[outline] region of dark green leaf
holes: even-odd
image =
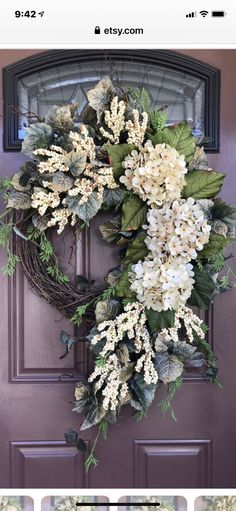
[[[165,384],[176,381],[175,380],[182,374],[184,366],[177,356],[171,355],[167,352],[162,352],[155,355],[155,367],[157,371],[160,380]]]
[[[195,352],[190,358],[187,362],[187,365],[192,367],[199,368],[203,366],[205,362],[205,358],[203,353],[197,352]]]
[[[78,450],[82,452],[88,451],[87,450],[87,446],[85,442],[82,438],[77,438],[76,442],[75,444]]]
[[[124,170],[125,170],[122,164],[125,159],[125,157],[131,153],[131,151],[135,149],[135,146],[131,144],[118,144],[112,145],[107,143],[105,147],[111,159],[111,163],[113,170],[114,177],[117,179],[122,175],[124,174]]]
[[[12,208],[17,210],[21,210],[29,209],[31,206],[31,196],[27,193],[13,190],[9,193],[8,197],[7,208]]]
[[[232,243],[232,239],[226,237],[222,235],[211,232],[209,239],[209,242],[204,246],[203,250],[199,252],[199,257],[202,258],[208,258],[212,256],[216,255],[223,251],[224,248],[228,245]]]
[[[121,220],[120,216],[118,216],[113,219],[99,226],[99,229],[101,233],[103,239],[109,243],[117,242],[120,237],[120,233],[119,233],[121,225]]]
[[[68,446],[75,446],[78,438],[78,433],[77,431],[73,429],[68,429],[64,434],[65,439],[67,447]]]
[[[221,173],[213,171],[189,171],[185,177],[186,184],[182,191],[182,197],[185,198],[192,197],[195,199],[202,199],[213,198],[218,194],[221,189],[225,175]]]
[[[140,229],[146,220],[147,210],[147,206],[139,197],[135,195],[131,195],[124,200],[122,207],[122,214],[121,231],[131,231]]]
[[[133,298],[135,297],[135,293],[130,289],[131,283],[129,279],[129,274],[131,269],[130,266],[123,272],[122,273],[118,283],[116,287],[116,293],[118,297],[125,298]]]
[[[111,189],[105,189],[103,195],[103,209],[108,210],[112,209],[113,208],[119,208],[123,201],[127,192],[126,191],[125,189],[118,187],[119,188]]]
[[[181,342],[174,342],[173,345],[173,354],[182,357],[180,356],[187,357],[191,357],[197,349],[196,346],[191,345],[184,341],[179,341]]]
[[[132,241],[130,243],[126,252],[125,258],[122,261],[123,264],[130,264],[130,263],[134,264],[138,262],[139,261],[143,261],[147,254],[148,254],[148,250],[144,240],[145,240],[146,236],[147,235],[143,233],[138,236]]]
[[[41,122],[37,123],[32,123],[29,127],[25,129],[26,135],[23,141],[22,146],[22,152],[30,156],[32,156],[33,151],[39,148],[48,148],[52,142],[52,127],[46,123]]]
[[[101,206],[102,202],[102,200],[96,192],[92,192],[88,198],[87,202],[79,205],[79,201],[78,197],[67,197],[65,200],[69,210],[73,211],[77,216],[87,224],[89,224],[89,222],[96,214],[99,210]]]
[[[204,310],[208,309],[213,297],[215,287],[212,279],[209,273],[206,268],[200,269],[196,266],[194,269],[194,276],[195,282],[194,287],[192,291],[191,297],[189,298],[188,303],[190,305],[196,306]]]
[[[65,164],[68,166],[71,173],[74,177],[77,177],[84,171],[87,159],[87,158],[86,154],[82,153],[83,154],[78,153],[73,150],[69,153],[66,156],[64,160]]]
[[[150,406],[155,396],[156,389],[158,384],[145,384],[144,378],[142,374],[136,373],[132,379],[130,383],[132,394],[131,406],[137,410],[147,410]]]
[[[214,219],[218,219],[222,220],[227,223],[229,223],[233,225],[236,225],[236,207],[227,204],[221,200],[222,199],[217,198],[214,205],[212,209],[212,214]]]
[[[174,323],[175,313],[173,310],[169,309],[166,311],[159,312],[152,309],[146,309],[145,312],[146,315],[148,320],[148,323],[151,334],[158,332],[164,328],[168,328],[172,327]]]

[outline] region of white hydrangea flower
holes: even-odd
[[[166,257],[173,258],[181,263],[186,263],[197,258],[197,252],[202,250],[205,244],[208,243],[211,227],[208,223],[201,206],[192,198],[175,200],[172,204],[168,203],[163,205],[160,209],[156,208],[150,209],[147,214],[148,225],[143,227],[147,229],[147,235],[145,242],[153,256],[157,256],[162,259],[166,259]]]
[[[158,257],[151,259],[147,258],[142,262],[140,262],[133,266],[130,274],[131,288],[137,295],[137,299],[149,309],[151,308],[156,311],[172,309],[177,310],[180,306],[185,304],[191,294],[194,282],[193,275],[193,267],[190,263],[182,264],[175,259],[164,262]]]
[[[184,156],[181,156],[176,149],[164,144],[158,144],[154,147],[150,141],[147,141],[144,147],[140,149],[140,152],[132,151],[130,155],[126,157],[123,163],[125,170],[125,175],[120,177],[120,181],[130,190],[139,195],[142,200],[147,202],[151,207],[161,206],[166,202],[171,202],[180,197],[181,191],[185,184],[185,176],[187,170]]]

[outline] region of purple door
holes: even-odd
[[[64,432],[70,427],[79,428],[80,417],[71,412],[75,377],[87,373],[86,350],[81,346],[77,351],[60,360],[63,348],[58,341],[60,331],[65,330],[72,334],[72,324],[31,292],[19,268],[15,277],[8,282],[5,277],[0,276],[1,294],[1,311],[0,320],[1,342],[0,375],[1,380],[0,393],[1,414],[0,419],[0,486],[18,488],[62,488],[87,487],[95,488],[118,487],[129,488],[236,487],[236,406],[235,401],[236,373],[235,369],[236,351],[235,335],[236,327],[236,291],[231,292],[215,299],[214,308],[209,314],[210,339],[219,358],[220,378],[224,386],[223,391],[206,383],[199,373],[187,373],[183,387],[175,399],[174,407],[178,422],[174,422],[169,416],[162,418],[157,402],[152,405],[148,418],[138,423],[133,420],[130,410],[125,410],[117,425],[111,428],[106,442],[101,442],[97,454],[100,462],[97,468],[86,475],[83,465],[85,456],[73,447],[65,447]],[[192,51],[186,53],[221,69],[222,73],[221,96],[221,148],[219,154],[210,155],[210,165],[227,173],[224,190],[224,198],[231,203],[236,203],[236,143],[236,103],[235,99],[236,81],[236,51]],[[76,256],[69,269],[76,274],[89,273],[98,281],[115,262],[110,247],[101,243],[94,223],[84,244],[78,243]],[[11,174],[18,169],[22,157],[15,153],[1,153],[1,175]],[[25,56],[31,52],[1,51],[0,64],[4,66]],[[62,239],[60,243],[65,266],[69,261]],[[94,431],[90,430],[85,435],[88,442],[94,437]],[[160,399],[164,398],[166,392],[163,387],[160,392]],[[3,255],[1,251],[0,258],[3,266]]]

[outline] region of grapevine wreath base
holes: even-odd
[[[187,122],[168,126],[166,113],[152,108],[151,100],[146,89],[129,89],[124,91],[114,85],[109,78],[105,78],[87,93],[89,106],[84,110],[82,119],[77,117],[77,105],[53,106],[44,119],[39,119],[28,128],[22,149],[30,158],[12,178],[0,181],[6,207],[1,217],[0,244],[6,248],[8,259],[3,271],[11,277],[19,260],[32,289],[69,318],[86,333],[77,337],[61,332],[61,339],[68,351],[78,342],[86,340],[94,362],[93,370],[87,379],[76,384],[74,410],[83,416],[81,431],[97,425],[98,430],[95,440],[86,460],[86,468],[96,466],[95,447],[100,435],[106,437],[108,426],[116,422],[123,406],[131,405],[138,420],[144,417],[162,382],[167,386],[167,398],[159,404],[164,413],[169,409],[175,419],[171,400],[181,385],[185,364],[199,368],[209,382],[218,383],[216,358],[205,336],[208,327],[192,312],[191,305],[207,310],[216,295],[235,286],[235,275],[229,263],[230,255],[225,256],[225,248],[235,240],[236,208],[227,204],[218,197],[225,175],[209,168],[203,147],[204,141],[195,139]],[[59,236],[66,227],[80,233],[88,228],[91,220],[102,211],[110,212],[110,219],[98,227],[104,242],[119,247],[119,260],[104,278],[104,286],[100,290],[83,276],[77,276],[75,286],[61,270],[53,245],[51,234],[56,229]],[[69,430],[65,434],[68,445],[76,445],[79,450],[86,450],[86,444],[77,431]],[[12,249],[12,232],[17,240],[18,252]]]

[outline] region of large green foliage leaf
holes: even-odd
[[[214,283],[209,273],[206,268],[200,269],[196,266],[194,269],[194,276],[195,282],[193,290],[188,302],[189,305],[193,305],[205,310],[208,309],[210,304],[212,300],[215,287]]]
[[[147,385],[144,380],[143,374],[136,373],[134,377],[130,382],[132,395],[131,406],[137,410],[142,410],[146,411],[150,406],[155,396],[156,389],[158,384],[151,384]]]
[[[82,153],[83,154],[78,153],[73,150],[74,151],[69,152],[64,159],[65,164],[69,167],[71,174],[75,177],[79,176],[84,170],[86,164],[87,158],[86,154]]]
[[[63,172],[58,171],[53,175],[52,182],[53,191],[59,192],[60,193],[68,191],[73,185],[73,179],[69,176],[67,175]]]
[[[91,219],[96,215],[100,208],[102,203],[102,200],[96,192],[92,192],[89,197],[87,202],[83,204],[79,204],[79,198],[77,197],[67,197],[66,199],[66,203],[68,207],[68,209],[72,211],[82,220],[87,224],[88,224]]]
[[[210,235],[208,244],[205,245],[202,251],[199,252],[199,257],[202,258],[208,258],[217,254],[221,253],[226,246],[232,243],[233,240],[224,236],[223,235],[212,232]]]
[[[182,191],[182,197],[185,198],[192,197],[195,199],[202,199],[213,198],[218,194],[221,189],[225,175],[221,173],[213,171],[191,171],[185,176],[186,184]]]
[[[26,130],[26,135],[24,140],[22,144],[22,152],[30,156],[32,156],[33,151],[39,148],[48,148],[52,142],[52,127],[45,123],[42,122],[38,123],[34,123],[29,126]]]
[[[172,127],[167,127],[160,131],[155,135],[150,138],[154,144],[164,143],[169,145],[177,150],[180,154],[185,156],[185,159],[187,163],[191,161],[195,153],[196,147],[196,142],[194,137],[191,132],[191,129],[187,122],[183,122]]]
[[[113,208],[119,208],[123,201],[127,192],[124,188],[118,187],[119,188],[111,189],[105,189],[103,193],[103,209],[105,210],[109,210]]]
[[[111,243],[116,242],[120,238],[120,234],[121,222],[120,216],[118,216],[107,222],[99,226],[99,230],[100,230],[102,237],[106,242]]]
[[[122,220],[121,231],[134,231],[140,229],[146,220],[147,210],[147,206],[139,197],[135,195],[131,195],[124,200],[122,207]]]
[[[141,260],[142,262],[148,253],[148,251],[147,247],[145,243],[146,234],[144,233],[143,233],[138,236],[129,244],[125,257],[122,262],[125,264],[130,264],[130,263],[134,264]]]
[[[152,309],[146,309],[145,311],[148,321],[148,323],[151,334],[158,332],[162,329],[164,328],[168,328],[172,327],[174,323],[175,313],[173,310],[169,309],[166,311],[159,312]]]
[[[171,355],[167,352],[163,352],[155,354],[155,367],[157,371],[159,378],[164,384],[169,384],[167,383],[174,382],[182,374],[184,366],[177,356]]]
[[[118,283],[116,287],[116,295],[121,298],[135,298],[135,293],[130,289],[131,283],[129,278],[129,274],[131,270],[131,265],[129,265],[127,269],[124,271],[122,273]]]
[[[135,146],[131,144],[118,144],[112,145],[107,143],[105,147],[111,159],[111,163],[113,170],[114,177],[118,180],[120,176],[124,174],[124,170],[125,170],[122,164],[125,159],[125,157],[131,153],[131,151],[135,149]]]
[[[29,209],[31,206],[31,196],[27,193],[13,190],[9,193],[8,197],[7,208],[10,208],[22,210]]]
[[[236,225],[236,207],[227,204],[221,200],[222,199],[217,198],[214,205],[212,209],[212,214],[214,219],[219,219],[229,224]]]

